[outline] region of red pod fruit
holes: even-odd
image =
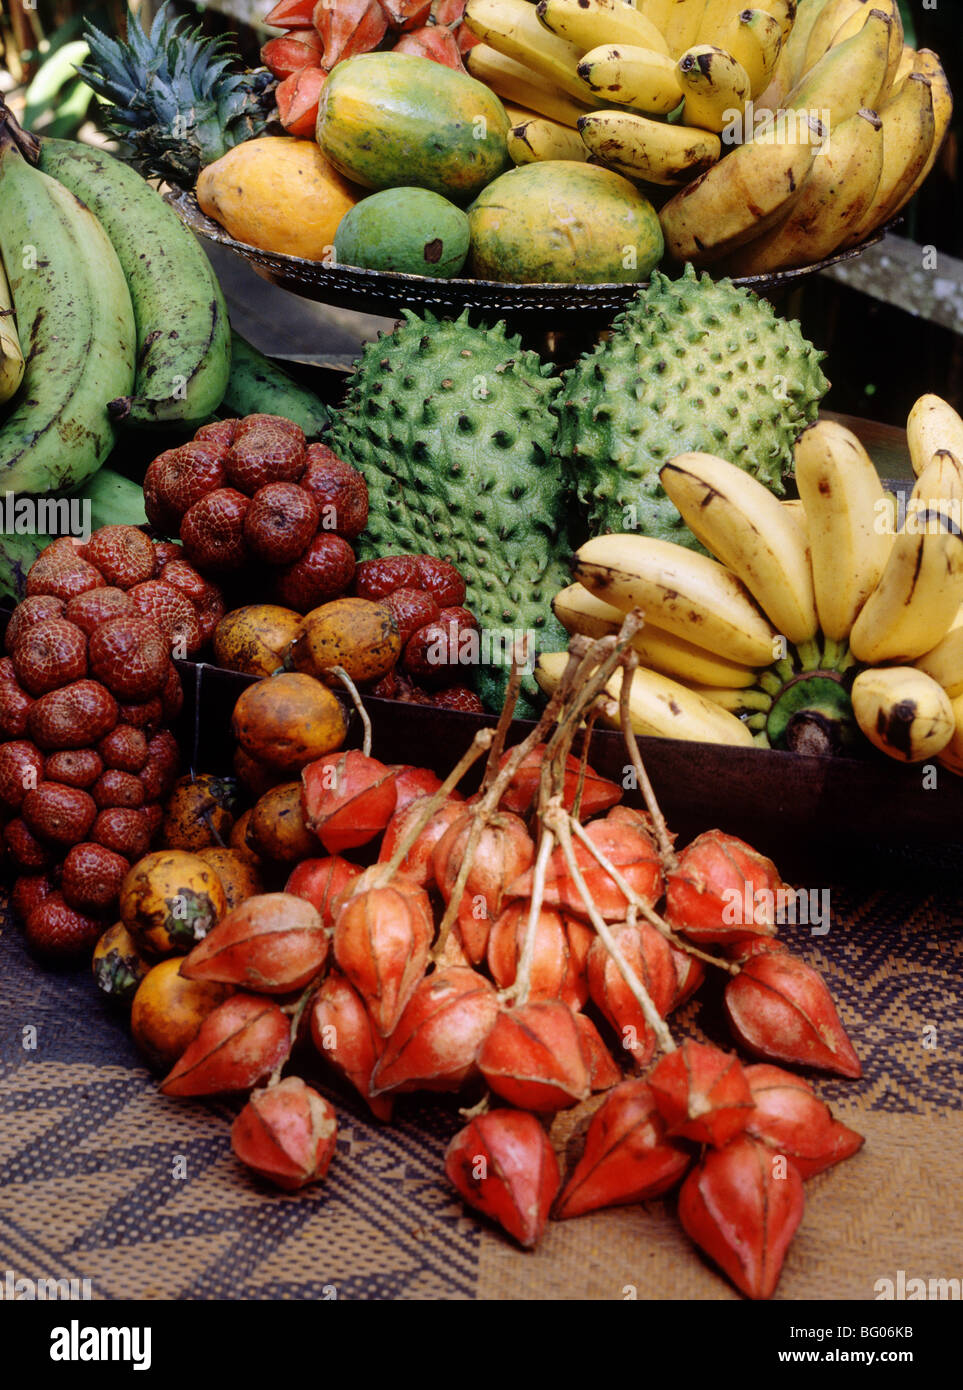
[[[356,749],[324,756],[302,769],[302,805],[306,822],[331,855],[366,844],[384,830],[394,810],[397,796],[394,769]]]
[[[535,1116],[523,1111],[499,1108],[474,1119],[452,1139],[445,1156],[445,1173],[465,1202],[504,1228],[524,1249],[534,1248],[543,1232],[560,1183],[559,1162],[544,1130]]]
[[[361,1094],[376,1117],[386,1121],[390,1120],[393,1104],[392,1097],[370,1097],[369,1092],[371,1073],[384,1048],[384,1041],[377,1032],[361,998],[342,974],[333,970],[325,980],[312,1003],[310,1018],[311,1037],[320,1055]]]
[[[185,978],[233,984],[260,994],[286,994],[303,988],[321,972],[328,953],[328,937],[320,915],[310,903],[289,893],[270,893],[251,896],[228,913],[191,951],[182,963],[180,972]]]
[[[726,1013],[735,1037],[749,1052],[760,1057],[823,1070],[858,1080],[863,1069],[839,1018],[826,983],[814,968],[787,952],[757,954],[745,962],[738,975],[728,982],[724,996]]]
[[[754,1299],[769,1299],[775,1290],[788,1246],[801,1220],[804,1203],[802,1178],[793,1163],[747,1135],[741,1135],[723,1149],[710,1149],[686,1179],[679,1194],[678,1213],[683,1228],[696,1245],[717,1264],[741,1292]]]
[[[405,764],[392,765],[391,769],[395,774],[396,800],[394,815],[402,810],[413,801],[420,797],[434,795],[442,785],[441,779],[429,769]],[[461,793],[454,791],[450,795],[451,799],[458,802],[463,800]]]
[[[586,835],[644,902],[653,907],[663,893],[663,874],[656,844],[642,828],[604,818],[586,826]],[[587,846],[577,839],[574,843],[574,856],[586,886],[600,914],[606,921],[617,922],[624,918],[629,905],[625,895],[606,869],[602,867]],[[545,885],[545,904],[585,917],[589,915],[580,891],[570,871],[562,849],[557,847],[550,858]],[[527,872],[509,885],[508,896],[531,896],[533,873]]]
[[[388,1091],[455,1091],[476,1071],[476,1055],[499,1015],[496,991],[486,979],[470,968],[451,966],[436,971],[421,981],[389,1039],[372,1075],[369,1092],[375,1096]]]
[[[248,1090],[268,1076],[288,1055],[290,1043],[290,1021],[278,1005],[269,999],[246,993],[237,993],[220,1005],[205,1018],[196,1036],[161,1083],[160,1090],[167,1095],[187,1097]]]
[[[367,887],[367,879],[380,872],[375,868],[349,886],[348,893],[336,915],[333,940],[335,960],[362,997],[380,1034],[385,1037],[393,1031],[427,968],[434,927],[429,899],[423,889],[397,874],[388,886]]]
[[[589,1066],[591,1091],[594,1093],[609,1089],[622,1081],[623,1075],[601,1037],[593,1022],[585,1014],[577,1013],[576,1020]]]
[[[675,929],[696,942],[736,942],[754,936],[775,936],[777,894],[786,889],[774,864],[743,841],[717,830],[710,830],[694,839],[680,854],[678,865],[667,877],[666,918]]]
[[[324,1177],[335,1151],[337,1138],[337,1118],[331,1104],[296,1076],[290,1076],[271,1087],[255,1090],[231,1127],[231,1147],[238,1160],[285,1191],[294,1191]]]
[[[516,771],[500,802],[500,808],[524,815],[532,809],[539,787],[546,744],[537,744],[527,754]],[[588,765],[585,771],[579,819],[584,821],[613,807],[622,798],[622,791],[615,783],[602,777]],[[563,797],[565,809],[572,812],[578,787],[581,761],[570,753],[566,760]],[[509,750],[503,755],[499,765],[499,770],[504,766],[513,751]]]
[[[285,885],[285,893],[294,895],[311,904],[320,915],[326,929],[333,929],[335,916],[334,899],[360,876],[362,871],[358,866],[339,856],[305,859],[294,867]]]
[[[452,798],[441,805],[418,836],[399,867],[401,874],[423,888],[433,883],[432,858],[435,846],[449,828],[463,813],[463,805]],[[419,796],[402,808],[397,808],[386,828],[378,858],[379,862],[389,862],[398,845],[424,812],[427,797]]]
[[[588,1098],[591,1088],[589,1064],[574,1013],[567,1005],[556,1000],[530,1003],[501,1011],[478,1053],[477,1064],[490,1088],[505,1101],[522,1109],[551,1114]]]
[[[755,1064],[745,1069],[754,1105],[747,1127],[747,1133],[777,1152],[785,1154],[796,1166],[804,1180],[855,1154],[864,1145],[864,1137],[834,1118],[829,1108],[815,1093],[807,1081],[780,1068],[765,1064]]]
[[[666,1192],[678,1182],[690,1164],[690,1156],[684,1147],[669,1140],[650,1087],[645,1080],[633,1079],[614,1086],[592,1118],[586,1136],[584,1150],[557,1203],[554,1214],[557,1219],[575,1217],[600,1208],[648,1200]]]
[[[588,1000],[587,956],[594,934],[584,923],[544,906],[540,911],[536,927],[528,996],[530,1001],[561,1000],[575,1010],[580,1009]],[[507,906],[492,925],[487,948],[487,964],[496,984],[503,990],[514,983],[527,932],[530,904],[527,900],[518,900]]]
[[[655,1054],[656,1040],[639,1004],[601,938],[596,938],[589,952],[588,963],[589,988],[592,999],[618,1034],[621,1044],[641,1067],[646,1065]],[[658,931],[645,921],[633,925],[625,924],[612,928],[612,934],[629,966],[646,989],[658,1013],[664,1017],[671,1005],[676,989],[676,976],[668,944]]]
[[[665,1122],[668,1136],[721,1147],[746,1128],[753,1106],[749,1085],[744,1069],[735,1054],[727,1054],[715,1046],[685,1039],[679,1047],[661,1058],[649,1074],[648,1079],[657,1106]]]
[[[677,992],[671,1006],[672,1011],[682,1006],[697,991],[704,981],[706,973],[706,966],[702,961],[670,944],[670,949],[677,978]]]
[[[487,823],[479,836],[457,914],[458,929],[466,953],[474,965],[484,960],[491,925],[501,912],[508,885],[533,863],[535,851],[532,839],[522,820],[512,813],[498,812]],[[473,812],[468,808],[456,819],[438,842],[433,852],[432,865],[436,883],[447,905],[455,886],[474,822]]]

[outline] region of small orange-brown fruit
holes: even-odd
[[[246,858],[236,850],[216,846],[200,850],[197,856],[214,869],[224,890],[228,911],[232,910],[249,898],[264,893],[263,882],[251,858]]]
[[[290,609],[270,604],[257,604],[242,607],[227,613],[214,631],[213,648],[216,664],[227,669],[258,676],[269,676],[283,665],[283,653],[301,631],[302,615]]]
[[[227,842],[234,820],[234,814],[237,804],[237,787],[233,780],[200,773],[197,777],[185,776],[177,781],[165,805],[161,839],[166,847],[196,853],[203,849]]]
[[[93,952],[92,968],[96,984],[101,991],[115,1001],[125,1004],[130,1004],[141,982],[152,968],[152,963],[141,954],[129,932],[121,921],[105,929]]]
[[[258,801],[252,811],[247,833],[249,847],[262,858],[285,864],[293,864],[303,859],[320,855],[322,851],[320,841],[306,826],[302,810],[300,782],[287,782],[269,790]]]
[[[264,679],[245,689],[236,703],[233,716],[233,730],[243,750],[251,757],[274,768],[295,773],[309,762],[340,748],[347,732],[348,717],[344,706],[326,686],[309,675],[291,672]]]
[[[215,870],[196,855],[178,850],[164,850],[146,855],[131,868],[122,885],[119,898],[120,916],[139,949],[152,957],[167,956],[188,951],[221,919],[227,908],[225,893]]]
[[[234,991],[231,986],[217,983],[187,980],[180,975],[181,956],[174,956],[155,965],[144,978],[134,996],[131,1013],[131,1029],[135,1042],[152,1068],[165,1072],[176,1062],[193,1040],[205,1018]]]
[[[331,673],[334,666],[341,666],[357,684],[374,684],[393,669],[402,652],[401,636],[394,613],[385,603],[354,597],[336,599],[313,610],[304,617],[302,632],[291,645],[289,661],[300,672],[306,671],[333,685],[338,685],[338,677]]]
[[[255,870],[260,870],[263,866],[263,861],[248,844],[247,835],[253,807],[242,813],[231,830],[229,847],[246,863],[250,864]]]

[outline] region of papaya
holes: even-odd
[[[473,78],[425,58],[394,52],[366,53],[342,62],[330,73],[320,96],[317,132],[319,148],[337,171],[355,182],[374,189],[413,186],[430,189],[457,203],[467,203],[510,165],[506,141],[511,122],[500,101],[490,89]]]
[[[339,263],[371,269],[442,278],[457,275],[465,262],[469,246],[469,223],[465,212],[439,194],[423,188],[401,187],[374,193],[357,204],[343,218],[335,237],[334,248]]]
[[[650,202],[629,180],[610,170],[577,161],[550,161],[520,165],[491,182],[468,208],[471,240],[470,271],[479,279],[520,283],[628,283],[645,280],[663,256],[664,244],[659,218]]]
[[[268,251],[320,262],[330,258],[339,221],[363,194],[334,169],[313,141],[285,136],[266,136],[244,141],[201,171],[195,192],[201,209],[226,229],[233,239]]]

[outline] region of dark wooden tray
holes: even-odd
[[[920,766],[903,766],[870,749],[865,758],[816,758],[776,751],[641,737],[639,745],[653,785],[671,827],[685,840],[714,825],[741,836],[783,863],[810,863],[815,852],[872,853],[882,846],[944,852],[963,845],[963,779],[939,768],[932,789]],[[369,697],[364,702],[373,724],[373,755],[387,762],[410,762],[445,776],[468,747],[478,728],[495,726],[495,717],[464,714]],[[196,759],[198,770],[230,771],[234,746],[230,729],[231,712],[239,694],[254,678],[200,664],[180,663],[186,698],[180,731],[185,757]],[[622,785],[628,762],[620,734],[598,730],[592,740],[591,761],[596,770]],[[511,725],[509,743],[520,742],[533,726],[520,719]],[[361,745],[361,722],[354,716],[348,733],[349,746]]]

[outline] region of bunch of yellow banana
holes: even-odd
[[[828,419],[811,426],[797,441],[794,462],[800,500],[784,503],[739,467],[708,454],[684,453],[663,466],[659,479],[708,556],[673,543],[633,534],[599,536],[583,545],[574,559],[575,583],[556,596],[554,611],[567,631],[596,637],[618,631],[624,612],[640,607],[648,622],[633,643],[640,659],[629,694],[633,725],[640,734],[826,754],[854,749],[861,734],[887,755],[904,762],[936,761],[963,775],[963,420],[944,400],[926,395],[913,407],[907,434],[917,481],[899,528],[893,497],[885,492],[872,462],[855,434]],[[540,657],[535,677],[550,692],[564,667],[564,653]]]
[[[519,108],[518,126],[540,117],[540,124],[512,134],[509,150],[516,162],[591,158],[640,183],[678,189],[660,211],[668,254],[680,262],[718,266],[726,273],[749,276],[812,263],[860,242],[903,209],[933,168],[951,118],[953,97],[937,55],[907,47],[897,0],[760,0],[748,7],[739,0],[528,0],[468,0],[464,22],[482,42],[466,55],[469,71]]]

